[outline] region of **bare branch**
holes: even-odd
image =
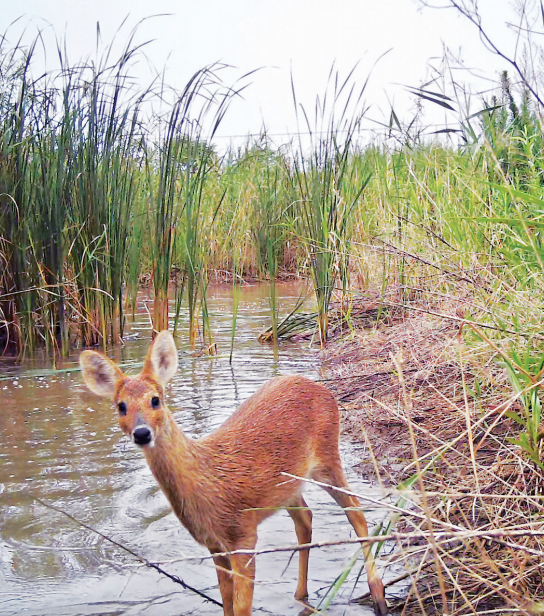
[[[297,552],[303,550],[344,545],[359,545],[372,544],[390,541],[400,542],[404,541],[409,542],[428,540],[431,533],[429,532],[399,533],[362,537],[354,537],[341,540],[314,542],[305,544],[289,545],[257,549],[242,549],[197,557],[186,557],[169,562],[202,561],[219,556],[244,555],[256,556],[262,554],[285,552]],[[480,538],[490,541],[504,542],[504,539],[521,537],[544,537],[544,530],[528,529],[496,529],[449,531],[432,531],[437,545],[445,546],[454,541],[463,541]],[[525,551],[525,546],[509,543],[509,547]],[[544,552],[534,550],[532,552],[544,558]]]
[[[222,604],[218,601],[186,583],[179,577],[169,573],[156,564],[145,559],[129,548],[112,539],[96,529],[80,521],[67,512],[57,507],[47,503],[36,497],[35,500],[45,507],[62,514],[80,526],[98,535],[106,541],[130,554],[146,566],[155,570],[181,586],[185,589],[198,595],[205,600],[222,608]]]
[[[516,42],[516,50],[513,57],[511,57],[501,50],[484,28],[482,18],[478,10],[477,3],[473,1],[470,9],[463,0],[449,0],[449,6],[435,6],[429,3],[425,0],[420,0],[421,4],[428,8],[454,8],[471,23],[475,26],[479,34],[481,41],[488,50],[508,63],[514,70],[520,78],[525,88],[530,92],[541,107],[544,107],[544,101],[539,94],[535,86],[533,86],[529,77],[518,62],[516,57],[519,40],[521,33],[521,25],[517,27],[518,31],[518,36]],[[522,7],[520,23],[527,22],[527,16],[525,10],[526,2],[523,2]],[[533,32],[529,29],[529,33]]]

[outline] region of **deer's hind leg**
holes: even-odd
[[[356,497],[334,489],[334,487],[323,487],[344,510],[347,517],[359,537],[368,537],[368,525],[359,501]],[[386,616],[388,612],[383,583],[376,567],[371,549],[371,544],[367,543],[363,549],[366,564],[368,584],[376,613],[382,616]],[[313,478],[321,482],[344,489],[350,490],[342,468],[339,456],[337,461],[326,468],[316,468],[313,474]]]
[[[312,536],[312,513],[308,508],[304,499],[301,494],[291,505],[287,510],[295,525],[295,530],[299,545],[310,543]],[[299,551],[299,568],[298,581],[294,598],[305,603],[308,598],[307,582],[308,578],[309,549],[305,549]]]

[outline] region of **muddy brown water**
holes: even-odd
[[[35,376],[38,364],[19,369],[0,364],[0,581],[0,615],[55,616],[93,615],[154,616],[185,615],[220,616],[222,610],[144,566],[94,533],[34,501],[35,496],[59,508],[129,548],[220,601],[215,572],[210,562],[181,559],[207,555],[175,518],[139,451],[120,433],[113,408],[85,390],[78,371]],[[231,412],[266,380],[280,374],[301,373],[317,378],[315,350],[306,343],[283,343],[276,354],[270,346],[258,344],[257,336],[270,321],[267,285],[246,285],[241,296],[233,363],[228,360],[232,321],[231,289],[228,285],[210,290],[209,309],[219,352],[226,354],[214,359],[193,357],[180,338],[180,370],[167,390],[168,403],[183,431],[197,437],[219,426]],[[258,556],[254,613],[296,615],[301,607],[292,599],[296,584],[298,559],[285,552]],[[317,607],[337,575],[341,573],[356,549],[352,545],[311,551],[309,585],[311,603]],[[323,490],[310,485],[305,496],[314,513],[314,541],[338,540],[354,535],[345,515]],[[115,360],[127,363],[141,361],[151,340],[143,302],[125,346],[109,353]],[[356,581],[361,567],[357,564],[327,614],[371,615],[372,609],[348,602],[368,590],[363,578]],[[279,512],[259,526],[259,548],[297,543],[292,523],[286,512]],[[347,476],[354,491],[379,497],[352,469],[358,457],[352,446],[341,445]],[[282,311],[295,304],[301,290],[299,284],[282,284],[279,289]],[[367,513],[371,525],[385,516],[383,510]],[[77,356],[64,367],[74,367]]]

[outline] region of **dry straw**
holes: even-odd
[[[542,576],[544,537],[542,484],[544,474],[516,442],[521,428],[510,418],[511,412],[521,413],[521,400],[533,387],[513,393],[505,369],[492,360],[498,355],[494,348],[484,344],[466,346],[458,328],[462,302],[441,300],[440,305],[419,302],[419,311],[387,307],[387,299],[383,298],[382,320],[365,329],[355,329],[352,336],[324,354],[333,378],[328,382],[345,407],[344,431],[359,440],[362,426],[374,446],[364,465],[369,472],[376,471],[407,511],[398,517],[398,529],[408,534],[396,536],[396,549],[384,560],[405,567],[410,584],[401,610],[402,614],[541,614],[544,595]],[[352,311],[359,319],[376,313],[376,298],[367,298],[353,305]],[[480,389],[482,379],[495,386]],[[452,316],[449,320],[424,311]]]

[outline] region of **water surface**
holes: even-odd
[[[0,396],[0,614],[37,616],[108,615],[219,615],[223,611],[153,571],[138,564],[133,557],[62,515],[37,503],[36,497],[65,511],[179,577],[219,600],[216,576],[210,561],[185,561],[181,558],[207,555],[175,518],[145,463],[143,456],[120,432],[113,407],[85,390],[78,371],[35,376],[36,365],[29,364],[26,369],[1,368]],[[232,311],[231,287],[227,285],[210,290],[209,309],[220,356],[214,359],[194,356],[184,342],[183,328],[180,342],[180,370],[167,389],[168,404],[181,428],[193,437],[210,432],[267,379],[281,374],[302,373],[317,378],[315,351],[308,343],[283,343],[275,354],[271,346],[258,344],[257,335],[271,323],[267,285],[246,285],[241,298],[233,362],[229,363]],[[283,553],[258,556],[254,613],[297,615],[301,609],[292,598],[296,584],[298,557]],[[342,539],[354,534],[343,513],[324,491],[311,487],[305,496],[314,513],[314,541]],[[310,559],[310,600],[315,607],[355,550],[353,546],[313,550]],[[111,351],[110,357],[127,364],[142,360],[151,339],[144,298],[126,344]],[[293,525],[287,513],[281,511],[260,526],[258,547],[296,544]],[[352,595],[357,596],[368,590],[362,581],[353,589],[358,565],[328,614],[372,614],[367,608],[347,603]],[[350,469],[357,459],[352,449],[342,446],[344,463],[352,488],[366,494],[370,488]],[[299,284],[279,284],[282,311],[294,305],[300,292]],[[373,515],[380,520],[383,511]]]

